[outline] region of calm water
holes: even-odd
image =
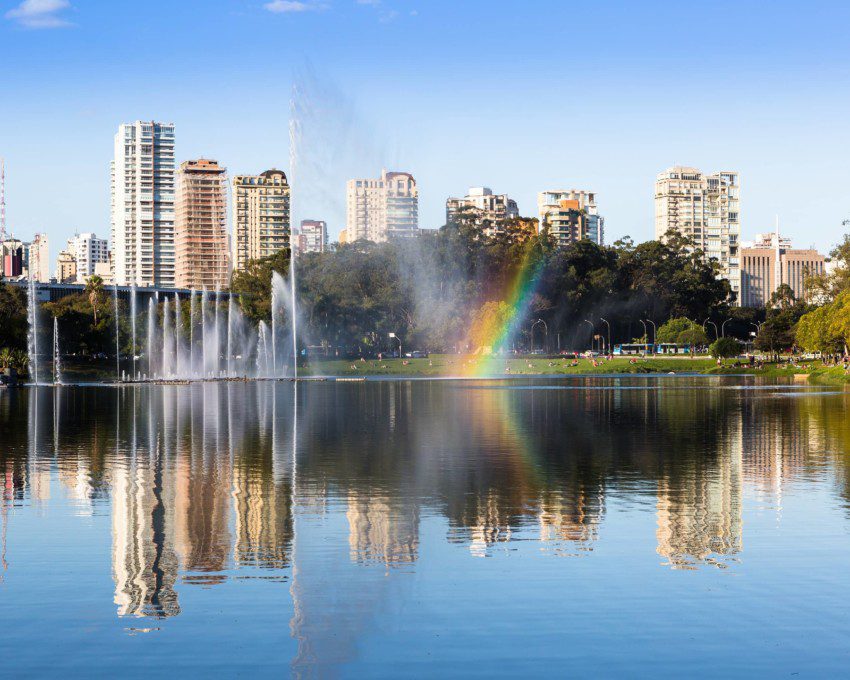
[[[496,382],[418,381],[302,384],[274,383],[0,390],[0,658],[7,674],[149,676],[152,671],[210,676],[471,676],[654,675],[669,676],[836,675],[845,673],[850,656],[850,392],[755,384],[752,379],[718,378],[604,379]]]

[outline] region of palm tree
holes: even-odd
[[[6,347],[1,349],[0,350],[0,367],[4,370],[8,369],[11,364],[13,360],[13,352],[10,348]]]
[[[20,372],[24,372],[27,368],[29,361],[29,357],[26,351],[19,350],[12,350],[10,364]]]
[[[97,275],[92,275],[87,280],[85,290],[88,296],[88,299],[93,311],[94,323],[96,326],[97,322],[97,309],[102,297],[104,283],[102,278]]]

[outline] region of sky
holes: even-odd
[[[292,168],[294,217],[327,219],[332,238],[344,227],[345,179],[380,175],[381,167],[413,172],[420,190],[420,227],[443,225],[446,199],[481,184],[517,199],[521,214],[534,216],[537,191],[569,187],[595,191],[609,242],[627,234],[637,241],[653,238],[654,176],[673,164],[740,172],[742,240],[771,229],[778,214],[782,231],[799,246],[827,250],[841,238],[850,215],[850,125],[850,42],[846,39],[850,2],[745,2],[681,3],[548,0],[146,0],[0,0],[0,154],[6,161],[8,226],[21,239],[41,230],[51,237],[51,258],[74,232],[109,233],[109,165],[118,124],[141,119],[174,122],[178,161],[204,156],[220,160],[232,175]],[[289,122],[294,100],[299,140],[291,157]]]

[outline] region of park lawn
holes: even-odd
[[[440,377],[506,375],[556,375],[670,373],[702,373],[716,367],[715,361],[709,358],[663,357],[637,360],[633,363],[626,357],[617,357],[610,361],[598,359],[595,367],[590,359],[578,359],[578,366],[569,366],[571,359],[561,357],[556,359],[537,357],[485,358],[462,355],[433,355],[427,359],[386,359],[381,361],[370,359],[365,361],[317,360],[304,369],[303,374],[317,376],[429,376]]]

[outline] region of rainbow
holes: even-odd
[[[496,365],[502,361],[497,355],[503,350],[509,349],[520,328],[532,299],[537,289],[544,268],[542,258],[536,256],[536,248],[528,247],[513,280],[508,284],[504,302],[507,307],[505,313],[493,314],[487,319],[479,334],[484,340],[470,365],[471,369],[466,372],[473,376],[483,376],[504,372]],[[482,352],[486,348],[490,348],[490,353],[486,354]]]

